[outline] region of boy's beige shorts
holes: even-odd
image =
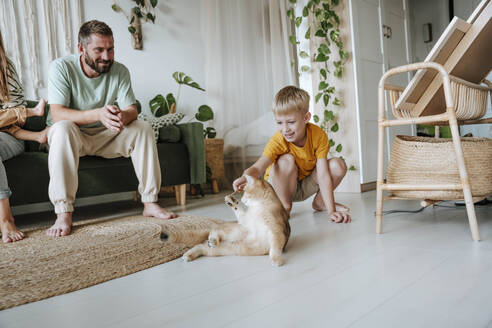
[[[293,202],[298,202],[303,201],[315,194],[319,191],[319,187],[312,176],[311,174],[300,181],[297,182],[297,186],[293,193],[291,198]],[[273,185],[273,170],[270,170],[269,176],[267,180],[269,183]]]

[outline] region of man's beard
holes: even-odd
[[[113,60],[107,60],[109,61],[101,60],[92,60],[88,54],[84,55],[84,60],[87,65],[96,72],[100,74],[109,72],[111,67],[113,63]],[[99,68],[98,65],[100,63],[109,63],[109,65]]]

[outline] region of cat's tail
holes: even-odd
[[[160,239],[165,242],[177,243],[184,244],[191,247],[208,239],[208,236],[211,230],[224,223],[224,221],[220,220],[196,217],[180,217],[170,220],[164,220],[159,222],[161,229]]]
[[[160,239],[167,242],[185,244],[191,246],[201,243],[207,239],[211,229],[206,229],[204,230],[199,230],[179,231],[175,231],[163,230],[160,235]]]

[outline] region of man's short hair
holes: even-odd
[[[295,86],[287,86],[278,91],[274,99],[273,106],[273,110],[274,114],[285,114],[295,112],[299,112],[303,114],[307,113],[309,110],[309,106],[310,96],[306,91]]]
[[[80,27],[78,37],[78,42],[82,44],[85,48],[90,40],[92,34],[98,34],[106,36],[113,36],[113,33],[110,27],[106,23],[96,20],[93,20],[86,22]]]

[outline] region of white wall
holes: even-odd
[[[204,51],[201,33],[200,0],[160,0],[157,8],[155,24],[147,23],[142,24],[144,50],[136,50],[132,47],[130,34],[127,29],[128,23],[123,14],[114,12],[111,8],[113,1],[89,0],[81,0],[83,21],[97,19],[105,22],[112,28],[115,41],[115,59],[127,66],[131,74],[132,82],[135,95],[142,103],[144,111],[148,110],[148,102],[158,93],[165,95],[170,92],[176,95],[177,85],[171,75],[175,71],[183,71],[203,86],[204,82]],[[204,92],[186,87],[182,87],[178,111],[193,115],[199,106],[205,102]],[[40,60],[42,77],[44,81],[44,87],[39,90],[39,96],[47,97],[46,79],[49,62],[46,47],[46,38],[44,31],[40,29],[39,34],[39,42],[42,48]],[[129,0],[119,0],[118,4],[128,12],[133,2]],[[25,85],[27,97],[32,99],[34,95],[32,87],[27,81]],[[41,12],[40,2],[36,0],[38,8],[38,18]],[[21,22],[23,17],[18,17]]]

